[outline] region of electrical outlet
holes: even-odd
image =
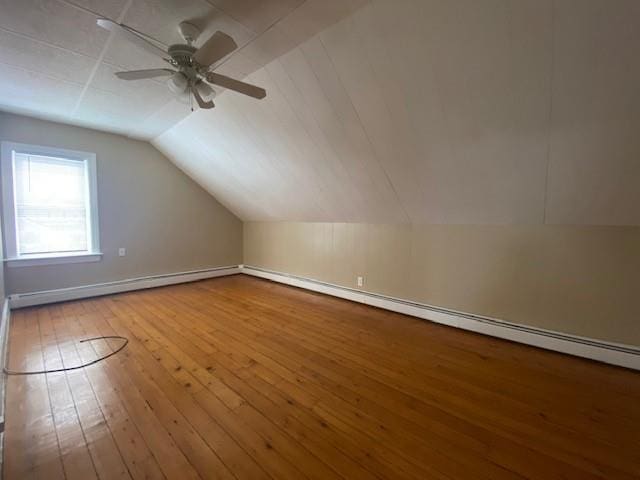
[[[118,254],[121,258],[122,257],[126,256],[126,249],[121,247],[120,249],[119,247]]]
[[[362,287],[364,282],[364,278],[362,276],[358,276],[357,279],[357,285],[358,287]]]

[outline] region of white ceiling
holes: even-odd
[[[585,224],[640,225],[640,56],[640,2],[634,0],[318,0],[73,0],[0,0],[0,108],[152,140],[155,146],[244,220],[275,220],[473,224]],[[119,20],[168,44],[180,41],[175,27],[182,19],[197,22],[208,33],[221,29],[245,46],[223,62],[218,71],[265,86],[268,98],[258,101],[228,91],[216,98],[216,109],[190,112],[187,106],[173,100],[162,81],[121,82],[112,75],[117,69],[159,67],[158,60],[95,26],[95,15],[85,9]]]
[[[203,31],[197,46],[216,30],[221,30],[233,37],[242,48],[222,62],[219,72],[241,77],[259,68],[348,13],[359,4],[357,0],[340,1],[296,0],[0,0],[0,109],[147,139],[155,137],[191,113],[189,106],[176,101],[162,80],[150,80],[131,82],[119,81],[113,74],[117,70],[163,67],[163,62],[115,35],[96,26],[96,18],[101,15],[124,23],[167,44],[183,42],[177,31],[178,22],[187,20],[200,26]],[[319,7],[324,15],[317,15]]]
[[[581,224],[640,225],[640,2],[633,0],[375,0],[249,75],[250,80],[267,88],[268,97],[259,102],[229,94],[220,99],[214,114],[199,110],[155,139],[152,143],[244,220],[481,224]]]

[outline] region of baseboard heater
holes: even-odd
[[[295,275],[242,264],[241,269],[242,273],[342,298],[439,323],[521,343],[633,369],[640,370],[640,347],[603,341],[545,329],[518,324],[494,318],[473,314],[355,289]]]
[[[9,295],[9,304],[11,308],[17,308],[105,295],[122,292],[164,286],[241,273],[238,265],[211,268],[166,274],[161,274],[120,280],[97,284],[18,294]]]

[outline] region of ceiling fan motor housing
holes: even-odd
[[[168,48],[168,52],[171,57],[176,63],[179,67],[188,67],[192,66],[193,62],[193,55],[198,49],[190,45],[180,44],[175,44],[177,45],[172,45]]]

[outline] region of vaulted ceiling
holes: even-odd
[[[161,82],[121,84],[110,75],[118,67],[157,67],[155,60],[94,28],[90,14],[61,0],[0,0],[0,70],[0,108],[21,109],[146,138],[243,220],[274,220],[496,224],[569,224],[640,225],[640,59],[640,3],[635,0],[259,0],[137,0],[83,1],[83,5],[115,18],[167,43],[178,41],[174,27],[181,20],[194,18],[210,31],[222,29],[246,47],[225,60],[220,70],[264,87],[269,95],[261,101],[226,92],[216,98],[216,109],[191,112],[170,98]]]
[[[634,0],[486,0],[373,1],[248,77],[269,91],[262,103],[226,94],[214,114],[198,111],[154,140],[154,144],[244,219],[488,224],[640,224],[640,57],[640,3]]]

